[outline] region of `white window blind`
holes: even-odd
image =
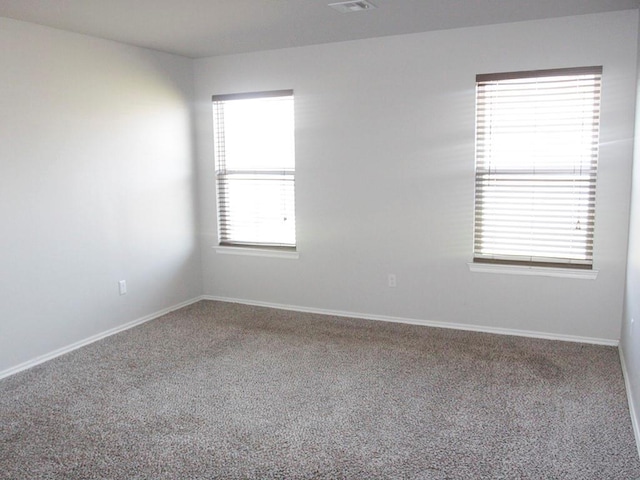
[[[595,208],[596,175],[598,156],[602,67],[579,68],[483,75],[477,75],[476,134],[476,165],[474,247],[474,262],[482,262],[582,268],[592,269]]]
[[[295,226],[295,197],[294,193],[295,175],[294,118],[293,90],[213,96],[215,158],[218,208],[218,228],[220,245],[295,248],[296,241]]]

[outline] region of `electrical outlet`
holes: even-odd
[[[120,280],[119,283],[119,291],[120,295],[125,295],[127,292],[126,280]]]
[[[397,285],[397,279],[395,274],[388,274],[388,287],[393,288],[395,288]]]

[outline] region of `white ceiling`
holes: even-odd
[[[640,0],[371,0],[378,8],[357,13],[341,14],[326,5],[340,0],[0,0],[0,16],[31,22],[194,58],[309,45],[417,32],[631,9],[640,7]]]

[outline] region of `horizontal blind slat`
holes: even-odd
[[[587,265],[592,263],[596,197],[595,193],[598,151],[600,113],[601,67],[589,67],[582,69],[569,69],[560,71],[525,72],[477,76],[476,114],[476,199],[474,229],[474,259],[498,258],[506,260],[538,262],[541,257],[553,263],[577,262]]]
[[[282,91],[214,96],[214,137],[215,149],[219,244],[224,245],[252,245],[282,247],[295,247],[296,242],[295,225],[295,185],[293,103],[293,91]]]

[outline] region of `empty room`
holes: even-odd
[[[640,0],[589,0],[0,0],[0,479],[640,479]]]

